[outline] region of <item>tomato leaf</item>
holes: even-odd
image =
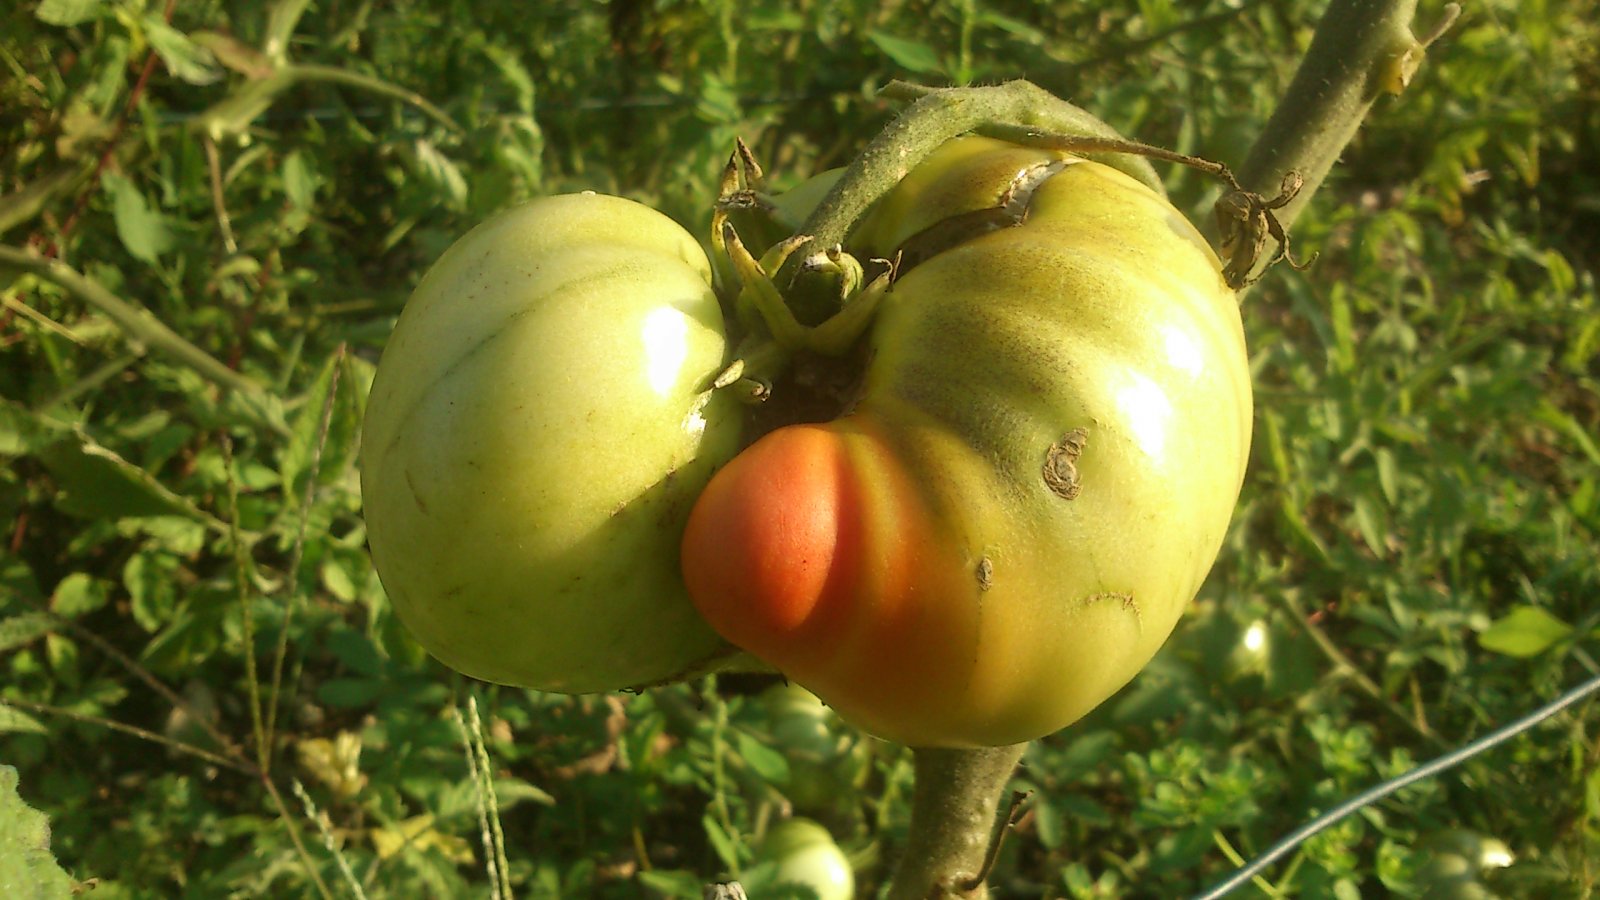
[[[49,24],[63,26],[73,26],[87,22],[97,17],[106,5],[104,0],[41,0],[35,12],[36,19]]]
[[[1479,637],[1479,643],[1486,649],[1509,656],[1524,658],[1536,656],[1570,635],[1573,627],[1541,608],[1524,605],[1515,608],[1507,615],[1493,622]]]
[[[722,827],[708,811],[702,818],[703,827],[709,842],[724,865],[729,871],[737,871],[739,863],[737,848],[733,839]]]
[[[922,43],[892,36],[883,32],[874,30],[868,33],[869,39],[886,55],[898,65],[911,72],[922,74],[938,74],[943,72],[943,66],[934,50]]]
[[[222,73],[211,50],[196,43],[185,34],[171,27],[158,16],[152,14],[146,16],[143,22],[145,33],[151,45],[173,76],[191,84],[202,85],[214,83],[222,77]]]
[[[45,613],[29,612],[0,620],[0,651],[6,651],[29,643],[52,630],[55,626],[55,621]]]
[[[753,737],[742,732],[737,732],[734,737],[741,756],[757,774],[770,783],[782,785],[790,781],[790,771],[787,759],[779,752],[763,744]]]
[[[50,826],[46,815],[28,806],[17,790],[20,778],[16,769],[10,766],[0,766],[0,883],[21,888],[30,886],[30,896],[67,896],[73,892],[74,881],[57,863],[51,852]]]
[[[143,195],[129,179],[113,172],[107,172],[103,177],[103,182],[112,195],[114,220],[119,239],[133,256],[152,265],[158,262],[159,256],[172,248],[174,239],[164,219],[159,212],[151,209]]]

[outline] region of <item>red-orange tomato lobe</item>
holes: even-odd
[[[765,644],[804,629],[816,617],[830,580],[838,581],[837,568],[847,564],[853,542],[840,540],[840,530],[849,526],[840,509],[849,503],[846,466],[833,435],[821,426],[799,426],[779,431],[749,447],[735,470],[720,472],[700,498],[685,530],[684,575],[692,595],[723,608],[709,610],[710,618],[731,623],[725,636],[741,647],[752,641]]]

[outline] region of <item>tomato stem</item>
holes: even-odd
[[[920,748],[913,750],[915,779],[908,843],[896,869],[887,900],[923,900],[930,897],[958,896],[975,900],[988,896],[982,881],[987,865],[999,799],[1025,749],[1026,744],[976,749],[942,749]]]
[[[1408,84],[1425,55],[1427,46],[1442,35],[1460,12],[1456,4],[1447,4],[1439,23],[1420,40],[1411,31],[1417,0],[1333,0],[1319,23],[1310,46],[1282,100],[1237,173],[1244,189],[1271,196],[1293,171],[1303,180],[1297,193],[1277,211],[1278,224],[1285,230],[1292,225],[1357,131],[1373,103],[1384,93],[1399,94]]]

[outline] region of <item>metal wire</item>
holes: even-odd
[[[1347,816],[1414,783],[1444,771],[1521,733],[1567,708],[1600,689],[1600,676],[1595,676],[1545,706],[1474,741],[1359,794],[1287,836],[1222,882],[1203,893],[1195,896],[1194,900],[1217,900],[1249,881],[1272,863],[1288,853],[1301,843]]]

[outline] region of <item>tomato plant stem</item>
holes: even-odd
[[[1453,4],[1446,6],[1440,25],[1420,40],[1410,30],[1417,3],[1413,0],[1333,0],[1319,23],[1310,46],[1282,100],[1238,172],[1239,182],[1248,190],[1271,194],[1291,170],[1303,177],[1303,189],[1276,214],[1283,228],[1289,227],[1317,189],[1356,132],[1373,103],[1384,93],[1398,94],[1405,88],[1425,55],[1426,49],[1451,23],[1460,10]]]
[[[895,872],[887,900],[917,900],[949,896],[984,898],[988,894],[981,882],[975,889],[967,886],[982,876],[993,836],[998,800],[1027,744],[967,750],[914,748],[915,783],[908,840]]]

